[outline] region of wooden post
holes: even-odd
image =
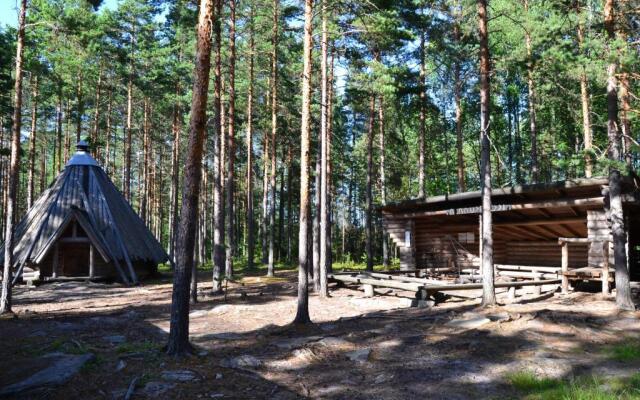
[[[364,284],[366,285],[363,285],[364,293],[365,297],[374,297],[375,293],[374,294],[374,289],[373,285],[368,284]]]
[[[562,242],[562,256],[561,267],[562,277],[561,275],[562,283],[561,285],[562,289],[562,294],[568,294],[568,290],[569,286],[568,277],[566,274],[568,272],[569,256],[569,248],[568,242]]]
[[[95,261],[94,250],[94,246],[91,244],[89,244],[89,277],[91,280],[94,276],[94,270],[95,264],[94,266]]]
[[[602,241],[602,248],[603,260],[601,276],[602,284],[602,294],[608,297],[609,293],[609,241]]]
[[[535,285],[534,288],[534,295],[539,296],[541,295],[541,285]],[[541,274],[536,272],[536,273],[532,274],[534,275],[534,281],[539,281],[541,276]]]
[[[52,278],[57,278],[58,271],[59,257],[59,247],[58,243],[56,243],[54,249],[53,261],[52,270]]]

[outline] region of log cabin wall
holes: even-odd
[[[605,241],[609,243],[609,265],[614,265],[613,239],[612,237],[610,223],[604,210],[591,210],[587,212],[587,218],[588,238],[593,241],[589,247],[588,256],[588,261],[585,265],[597,267],[602,267],[604,260],[603,251],[601,242]]]
[[[471,229],[467,226],[457,230],[453,223],[445,227],[430,225],[428,219],[417,219],[415,223],[415,260],[418,268],[443,268],[452,267],[458,269],[479,267],[479,251],[478,228]],[[561,248],[556,239],[531,241],[523,240],[510,240],[494,234],[494,263],[501,264],[561,267]],[[588,253],[587,244],[572,244],[569,248],[569,262],[571,266],[586,266]]]
[[[416,269],[414,238],[414,224],[413,220],[407,219],[395,218],[389,215],[385,215],[383,221],[384,226],[388,234],[391,241],[397,248],[400,261],[400,268],[404,270]]]

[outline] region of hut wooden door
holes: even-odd
[[[62,276],[67,276],[71,277],[76,276],[89,276],[89,243],[60,243],[61,265],[60,271]]]

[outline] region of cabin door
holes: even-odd
[[[84,277],[89,276],[89,243],[61,243],[60,246],[61,261],[60,270],[60,275],[64,276],[73,277],[83,276]]]

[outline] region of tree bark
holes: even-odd
[[[190,119],[188,155],[185,165],[185,179],[183,195],[183,200],[178,233],[170,322],[170,330],[166,353],[176,356],[192,353],[192,347],[189,342],[189,287],[194,259],[195,231],[198,212],[198,198],[200,193],[201,170],[206,119],[207,96],[208,92],[211,51],[211,39],[213,4],[213,0],[201,0],[198,20],[196,53],[191,111]]]
[[[585,156],[585,175],[588,179],[592,177],[593,171],[592,143],[593,139],[591,124],[590,108],[587,77],[584,64],[580,75],[581,102],[582,108],[583,130],[583,136]],[[584,35],[582,23],[579,23],[577,29],[578,45],[581,53],[584,41]]]
[[[372,90],[370,94],[369,105],[369,116],[367,136],[367,166],[366,189],[366,204],[365,229],[366,239],[365,243],[366,251],[366,271],[373,271],[374,262],[373,257],[373,186],[373,137],[375,114],[375,95]],[[379,52],[374,49],[374,60],[379,62]]]
[[[320,213],[319,270],[316,279],[318,282],[318,289],[321,297],[328,297],[328,292],[327,278],[328,252],[330,249],[328,238],[330,220],[329,195],[329,152],[328,148],[329,114],[328,108],[329,104],[328,59],[328,14],[326,0],[321,1],[322,26],[321,47],[321,121],[320,138],[321,148],[320,157],[321,161],[320,172]]]
[[[112,90],[113,89],[109,88],[108,93],[108,100],[106,116],[105,139],[104,161],[104,165],[107,175],[111,175],[110,174],[112,170],[111,165],[111,127],[112,105]]]
[[[56,122],[57,148],[57,157],[56,172],[61,171],[62,167],[62,159],[63,137],[62,131],[63,117],[63,111],[62,88],[62,84],[59,80],[58,84],[58,88],[56,108]]]
[[[622,189],[621,174],[619,170],[619,163],[623,162],[620,148],[620,135],[617,124],[618,114],[618,99],[616,74],[617,64],[612,46],[616,38],[615,31],[615,0],[604,0],[604,21],[607,34],[611,62],[607,69],[608,76],[607,83],[607,108],[608,122],[607,126],[608,140],[608,155],[610,163],[609,172],[609,193],[610,207],[609,214],[613,239],[616,293],[616,303],[619,308],[625,310],[634,310],[635,306],[631,296],[630,282],[626,251],[626,233],[624,225],[624,215],[622,203]]]
[[[4,258],[3,279],[1,284],[0,303],[0,314],[7,314],[12,313],[12,271],[14,259],[13,249],[14,235],[14,216],[17,203],[17,191],[19,179],[20,168],[20,144],[22,97],[23,61],[23,51],[25,32],[25,27],[27,0],[21,0],[21,4],[19,17],[15,64],[14,103],[9,174],[9,181],[7,191],[7,204],[5,212],[5,227]]]
[[[82,117],[84,113],[83,85],[83,78],[82,71],[78,71],[77,83],[76,88],[77,109],[76,122],[76,143],[81,140],[82,128]]]
[[[425,146],[426,124],[426,86],[425,45],[425,33],[420,31],[420,61],[419,84],[419,100],[420,104],[419,123],[419,138],[418,143],[419,149],[418,182],[419,189],[418,198],[424,198],[426,194],[425,185]]]
[[[230,54],[229,59],[229,125],[227,141],[228,167],[227,171],[226,188],[227,240],[225,267],[225,274],[228,278],[233,276],[233,258],[235,255],[235,237],[234,224],[235,220],[234,211],[234,178],[235,146],[235,76],[236,54],[235,32],[236,28],[236,0],[229,0],[230,14],[229,49]]]
[[[127,88],[127,104],[126,127],[126,134],[124,146],[124,171],[123,194],[126,200],[131,202],[131,158],[132,126],[133,102],[133,71],[131,71],[129,77]]]
[[[98,78],[96,86],[95,100],[94,109],[94,118],[93,125],[91,133],[91,144],[94,155],[100,160],[98,148],[98,135],[99,131],[100,109],[100,99],[102,83],[102,77],[103,73],[102,66],[100,66]]]
[[[314,180],[314,195],[312,229],[312,270],[314,291],[319,293],[320,287],[319,275],[320,273],[320,195],[320,189],[321,181],[320,183],[321,163],[321,140],[319,140],[316,154],[316,158]]]
[[[253,109],[254,71],[254,53],[255,49],[254,32],[254,12],[253,5],[251,5],[249,25],[249,80],[247,100],[247,172],[246,179],[247,201],[246,226],[247,232],[247,269],[254,269],[254,228],[253,199],[254,195],[253,190]]]
[[[536,96],[534,77],[534,63],[532,51],[532,41],[528,26],[525,29],[525,40],[527,55],[527,74],[528,96],[530,130],[531,152],[531,177],[533,183],[537,183],[540,178],[539,171],[538,154],[537,137]],[[529,7],[528,0],[523,0],[523,5],[527,14],[529,11]]]
[[[487,0],[477,0],[478,12],[480,47],[480,113],[481,119],[480,123],[481,165],[480,169],[482,205],[481,234],[481,264],[483,284],[482,306],[495,306],[493,251],[491,200],[491,175],[490,142],[489,138],[490,132],[490,57],[488,40],[487,17]]]
[[[27,185],[27,209],[30,209],[33,204],[35,183],[34,183],[36,150],[37,130],[37,117],[38,95],[38,77],[34,74],[31,79],[31,87],[32,91],[31,96],[31,130],[29,138],[29,161]]]
[[[225,267],[224,228],[224,195],[222,182],[223,178],[224,162],[223,150],[224,142],[224,118],[222,114],[222,80],[221,57],[221,30],[222,0],[215,0],[215,17],[213,26],[215,43],[215,67],[214,90],[214,120],[215,132],[213,149],[214,153],[213,162],[213,259],[212,286],[212,291],[215,293],[222,291],[222,273]]]
[[[380,96],[378,114],[379,126],[378,124],[379,132],[380,158],[380,184],[381,202],[382,206],[386,205],[386,182],[385,159],[385,130],[384,107],[384,100],[382,96]],[[389,256],[388,239],[386,229],[383,224],[382,229],[382,239],[383,267],[387,268],[389,265]]]
[[[631,125],[629,117],[631,113],[629,81],[629,73],[625,71],[620,73],[619,87],[621,106],[621,114],[620,119],[624,148],[624,154],[623,158],[628,166],[632,167],[633,158],[632,145],[632,138]]]
[[[310,323],[308,304],[308,249],[307,242],[308,238],[309,204],[309,170],[310,146],[311,96],[312,50],[313,29],[312,25],[313,9],[313,0],[305,0],[304,23],[303,54],[302,95],[301,126],[300,186],[299,236],[299,253],[298,290],[297,310],[294,323],[301,324]]]
[[[279,0],[274,0],[273,5],[272,47],[271,68],[271,88],[270,92],[271,96],[271,145],[270,149],[271,153],[270,159],[271,163],[270,184],[270,200],[269,223],[269,237],[268,276],[273,276],[275,269],[275,218],[276,196],[276,171],[277,159],[276,161],[277,147],[276,142],[278,126],[277,122],[278,106],[278,94],[277,90],[278,76],[278,26],[279,18],[278,16]],[[282,205],[282,196],[280,200]]]

